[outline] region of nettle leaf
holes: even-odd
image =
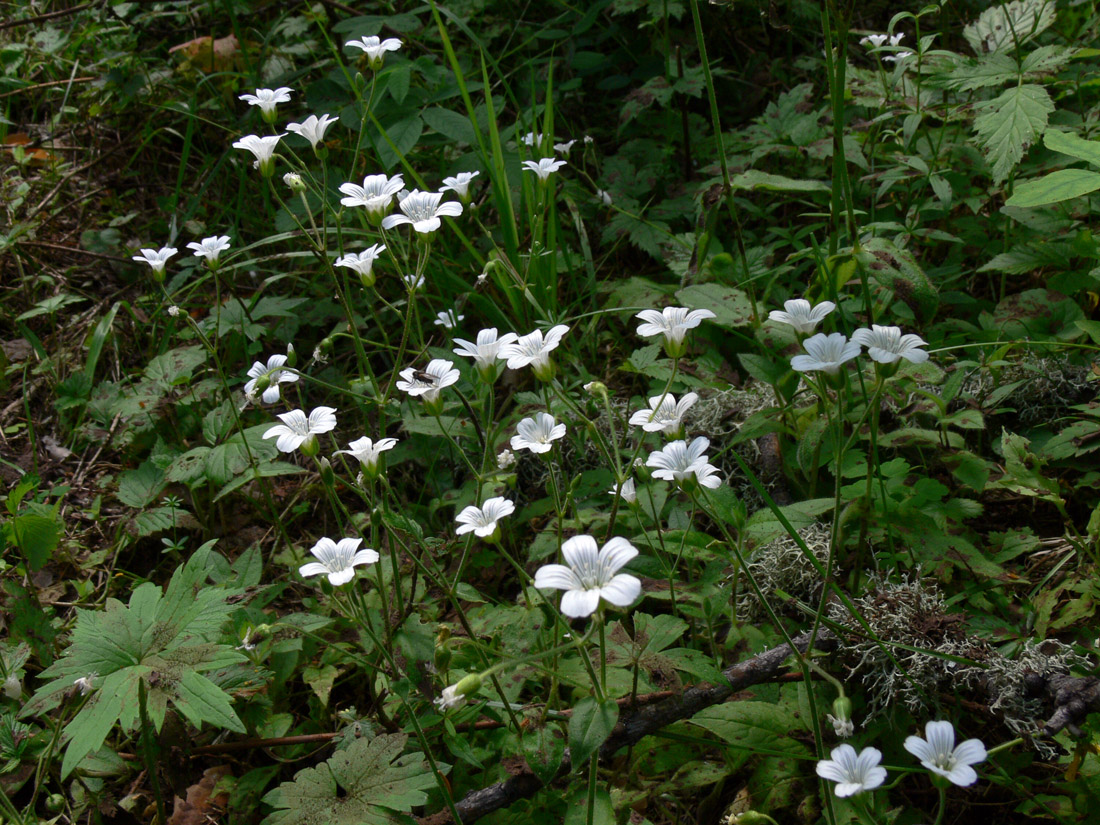
[[[970,91],[982,88],[1003,85],[1018,78],[1021,72],[1020,66],[1011,56],[1002,54],[994,54],[978,59],[970,59],[956,65],[945,73],[935,78],[934,83],[956,91]]]
[[[149,581],[134,589],[128,606],[109,598],[103,611],[78,610],[76,626],[65,654],[40,675],[49,682],[39,689],[22,710],[23,715],[40,714],[57,705],[77,679],[96,673],[95,692],[65,728],[64,737],[68,742],[61,773],[65,777],[89,754],[99,749],[116,723],[129,730],[136,726],[139,682],[145,682],[150,716],[159,731],[168,703],[174,704],[195,725],[206,722],[241,733],[245,729],[233,711],[228,696],[198,673],[248,660],[231,647],[215,642],[230,613],[238,607],[226,602],[243,591],[207,586],[207,574],[213,542],[209,542],[198,549],[187,563],[175,571],[165,592]]]
[[[283,783],[265,795],[263,801],[277,810],[264,819],[262,825],[382,825],[403,820],[413,807],[425,804],[429,798],[424,791],[435,786],[435,779],[420,752],[402,755],[408,737],[401,733],[354,740],[347,749],[336,753],[321,765],[299,771],[293,781]]]
[[[1014,0],[1006,4],[986,9],[976,21],[966,26],[963,33],[968,43],[976,54],[983,54],[1010,51],[1038,36],[1055,22],[1055,0]]]
[[[201,346],[196,345],[177,348],[153,359],[145,369],[145,377],[155,386],[163,391],[191,380],[194,369],[206,361],[207,353]]]
[[[1008,89],[995,99],[980,105],[986,111],[975,119],[974,125],[979,141],[991,165],[995,184],[1002,182],[1021,159],[1026,149],[1030,147],[1046,128],[1050,113],[1054,111],[1054,104],[1045,88],[1035,84],[1025,84]]]

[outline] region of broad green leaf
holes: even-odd
[[[831,498],[821,498],[808,500],[777,508],[795,529],[799,530],[812,524],[818,517],[832,509],[835,501]],[[787,531],[771,508],[765,507],[755,512],[749,519],[746,528],[746,536],[758,543],[765,543],[781,535],[786,535]]]
[[[188,511],[180,507],[161,506],[145,510],[134,517],[130,525],[131,531],[140,538],[173,529],[185,528],[189,529],[195,526],[196,522]]]
[[[204,363],[207,358],[207,353],[201,346],[196,345],[176,348],[151,360],[145,370],[145,377],[161,390],[166,390],[189,381],[195,368]]]
[[[691,718],[690,722],[709,731],[731,745],[747,751],[774,755],[785,753],[794,756],[805,756],[810,754],[808,747],[795,735],[808,732],[806,721],[793,710],[784,705],[767,702],[747,700],[717,705],[704,709]]]
[[[465,116],[453,111],[439,107],[433,107],[425,110],[420,114],[429,127],[443,135],[456,144],[477,145],[477,135],[469,119]]]
[[[24,513],[10,520],[4,531],[10,534],[12,542],[22,551],[31,571],[37,571],[43,568],[58,545],[62,534],[61,525],[55,520],[43,515],[32,513]]]
[[[979,54],[1009,52],[1028,42],[1055,23],[1055,0],[1012,0],[1010,2],[989,7],[982,12],[978,19],[964,27],[963,34],[974,53]]]
[[[592,803],[591,820],[589,816],[587,791],[583,789],[577,789],[566,807],[563,825],[597,825],[615,825],[617,821],[611,797],[607,789],[598,786]]]
[[[182,483],[190,485],[205,478],[205,473],[207,457],[211,450],[210,447],[200,445],[176,457],[169,466],[166,472],[166,480],[171,483]]]
[[[796,179],[752,169],[735,175],[730,178],[730,185],[732,189],[761,189],[775,191],[817,193],[831,192],[831,187],[824,181]]]
[[[519,739],[527,764],[544,785],[549,785],[556,775],[563,759],[565,742],[560,730],[550,727],[542,727],[532,731],[527,731]]]
[[[1026,148],[1033,145],[1046,128],[1048,117],[1056,109],[1045,87],[1035,84],[1025,84],[1009,88],[995,99],[979,106],[985,111],[975,118],[974,127],[981,145],[991,165],[994,182],[998,184],[1005,180],[1021,159]]]
[[[1100,173],[1079,169],[1067,169],[1056,171],[1036,180],[1027,181],[1017,186],[1013,195],[1004,203],[1007,207],[1033,207],[1057,203],[1085,195],[1100,189]]]
[[[715,283],[693,285],[680,290],[676,293],[676,297],[681,304],[689,308],[707,309],[715,313],[716,317],[709,322],[725,328],[734,328],[748,326],[752,321],[752,303],[745,292],[736,288]]]
[[[424,123],[419,116],[414,114],[386,128],[384,135],[380,134],[375,138],[378,157],[383,169],[388,170],[399,164],[401,158],[407,155],[415,146],[423,131]]]
[[[157,499],[166,484],[164,471],[157,467],[150,461],[145,461],[136,469],[127,471],[122,474],[119,481],[118,499],[125,505],[135,508],[143,508]]]
[[[413,808],[429,801],[425,791],[435,785],[435,779],[419,751],[402,755],[408,737],[400,734],[385,734],[371,738],[356,739],[345,750],[339,751],[321,765],[299,771],[293,781],[285,782],[265,795],[262,801],[277,809],[263,821],[263,825],[381,825],[404,821]]]
[[[1044,145],[1051,150],[1095,165],[1100,167],[1100,141],[1086,140],[1074,134],[1051,129],[1044,134]]]
[[[618,705],[612,700],[599,701],[590,695],[581,700],[574,708],[569,724],[569,742],[571,762],[574,771],[585,769],[588,759],[609,737],[618,719],[619,713]]]

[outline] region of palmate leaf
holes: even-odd
[[[104,611],[79,611],[71,642],[64,655],[40,675],[50,681],[37,691],[22,710],[22,715],[39,714],[56,705],[77,679],[95,673],[94,692],[63,731],[68,744],[62,766],[62,777],[67,776],[87,754],[99,749],[116,723],[129,730],[137,725],[139,682],[146,682],[149,716],[159,731],[170,702],[197,726],[205,721],[237,732],[245,731],[224,693],[199,673],[246,660],[244,656],[216,640],[230,612],[237,608],[226,600],[240,591],[207,586],[208,564],[213,541],[197,550],[185,565],[177,569],[164,592],[151,582],[134,589],[128,606],[115,599],[108,599]]]
[[[975,119],[974,125],[981,145],[992,166],[994,182],[1001,183],[1021,159],[1025,150],[1033,144],[1046,128],[1049,116],[1055,107],[1045,88],[1035,84],[1025,84],[1007,90],[995,99],[982,105],[985,111]]]
[[[263,801],[276,809],[261,825],[382,825],[403,820],[413,807],[425,804],[428,798],[424,791],[435,784],[435,779],[419,752],[402,755],[408,736],[393,734],[355,740],[347,749],[336,753],[322,765],[298,771],[293,781],[283,783],[264,796]]]

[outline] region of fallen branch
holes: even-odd
[[[792,653],[790,645],[783,644],[736,664],[723,671],[727,684],[692,687],[680,694],[642,708],[621,718],[611,735],[599,750],[599,758],[607,759],[620,749],[631,745],[676,721],[691,717],[701,710],[725,700],[735,693],[780,676],[780,668]],[[532,796],[544,786],[540,779],[525,768],[523,772],[491,786],[471,792],[455,804],[462,825],[466,825],[517,800]],[[419,825],[455,825],[450,811],[445,809],[433,815],[418,819]],[[830,630],[820,630],[814,647],[829,649],[835,645],[836,637]],[[806,652],[812,634],[805,633],[792,640],[800,652]],[[557,776],[563,776],[571,771],[571,759],[567,749]]]
[[[1083,732],[1079,726],[1085,719],[1089,713],[1100,711],[1100,679],[1093,677],[1075,677],[1059,674],[1044,677],[1035,673],[1029,679],[1028,687],[1036,695],[1047,695],[1056,709],[1040,730],[1040,735],[1049,739],[1065,728],[1075,736],[1081,736]]]

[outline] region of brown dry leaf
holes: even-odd
[[[200,37],[170,48],[169,53],[180,52],[185,60],[192,67],[208,73],[231,69],[239,50],[239,44],[234,34],[225,37],[216,39],[209,36]]]
[[[224,792],[212,796],[215,786],[222,777],[230,775],[230,768],[226,764],[206,769],[200,782],[188,788],[186,801],[178,796],[174,797],[174,810],[165,825],[206,825],[219,813],[224,809],[228,801],[228,793]]]
[[[31,166],[38,167],[44,166],[59,161],[57,156],[43,148],[25,148],[24,152]],[[29,135],[21,132],[9,134],[4,140],[4,148],[9,151],[14,151],[14,146],[27,147],[31,142]]]

